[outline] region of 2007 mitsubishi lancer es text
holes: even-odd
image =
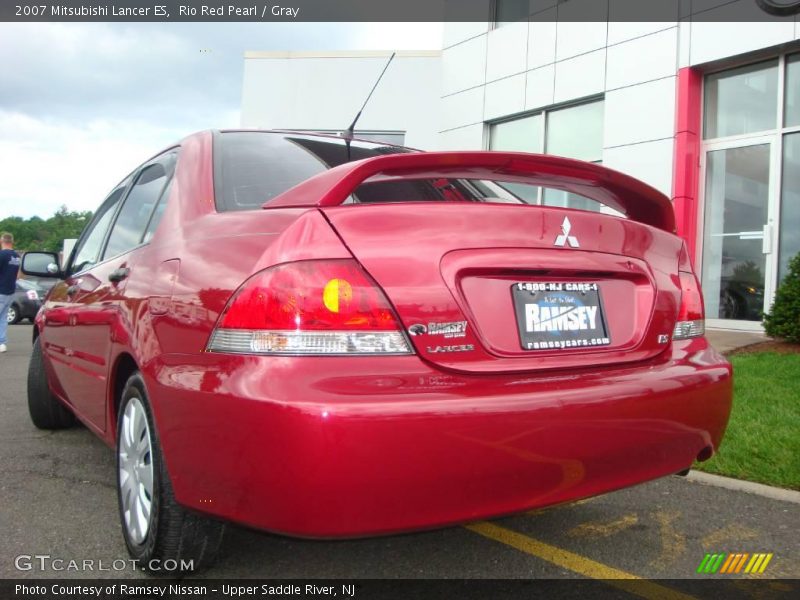
[[[133,558],[186,561],[198,569],[214,560],[226,520],[289,535],[319,537],[367,536],[464,522],[579,499],[682,471],[716,452],[731,408],[732,368],[705,340],[702,296],[668,198],[640,181],[601,166],[553,156],[498,152],[423,152],[330,136],[260,131],[217,131],[194,134],[136,168],[103,201],[62,270],[54,254],[28,252],[22,264],[25,274],[60,277],[36,319],[27,391],[31,417],[37,428],[69,427],[76,417],[116,450],[119,509],[124,537]]]

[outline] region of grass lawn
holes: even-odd
[[[773,352],[753,352],[728,356],[734,367],[734,401],[730,422],[718,454],[706,463],[697,463],[694,468],[708,472],[787,488],[800,489],[800,354],[780,354]]]

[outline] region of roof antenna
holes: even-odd
[[[377,79],[361,108],[348,128],[339,135],[345,139],[347,151],[347,161],[351,161],[350,146],[352,140],[353,140],[355,127],[363,111],[396,54],[394,51],[389,58],[381,73]]]

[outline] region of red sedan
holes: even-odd
[[[422,152],[365,142],[284,132],[226,131],[196,133],[138,167],[111,192],[81,236],[63,271],[52,254],[27,253],[22,270],[31,275],[60,277],[35,321],[28,393],[32,421],[38,428],[68,427],[76,417],[117,451],[119,507],[126,547],[152,571],[169,558],[197,568],[211,563],[220,544],[224,520],[295,536],[330,537],[364,536],[446,525],[570,501],[679,472],[712,455],[720,444],[731,408],[732,368],[705,340],[702,296],[668,198],[642,182],[601,166],[552,156],[491,152]]]

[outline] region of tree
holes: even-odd
[[[800,252],[789,261],[789,271],[777,290],[771,312],[764,315],[764,325],[766,333],[772,337],[781,338],[792,343],[800,343]]]
[[[0,220],[0,232],[9,232],[15,237],[15,247],[22,251],[40,250],[56,252],[61,251],[64,239],[77,238],[93,216],[91,211],[71,211],[63,204],[54,215],[46,220],[36,216],[26,219],[14,216]]]

